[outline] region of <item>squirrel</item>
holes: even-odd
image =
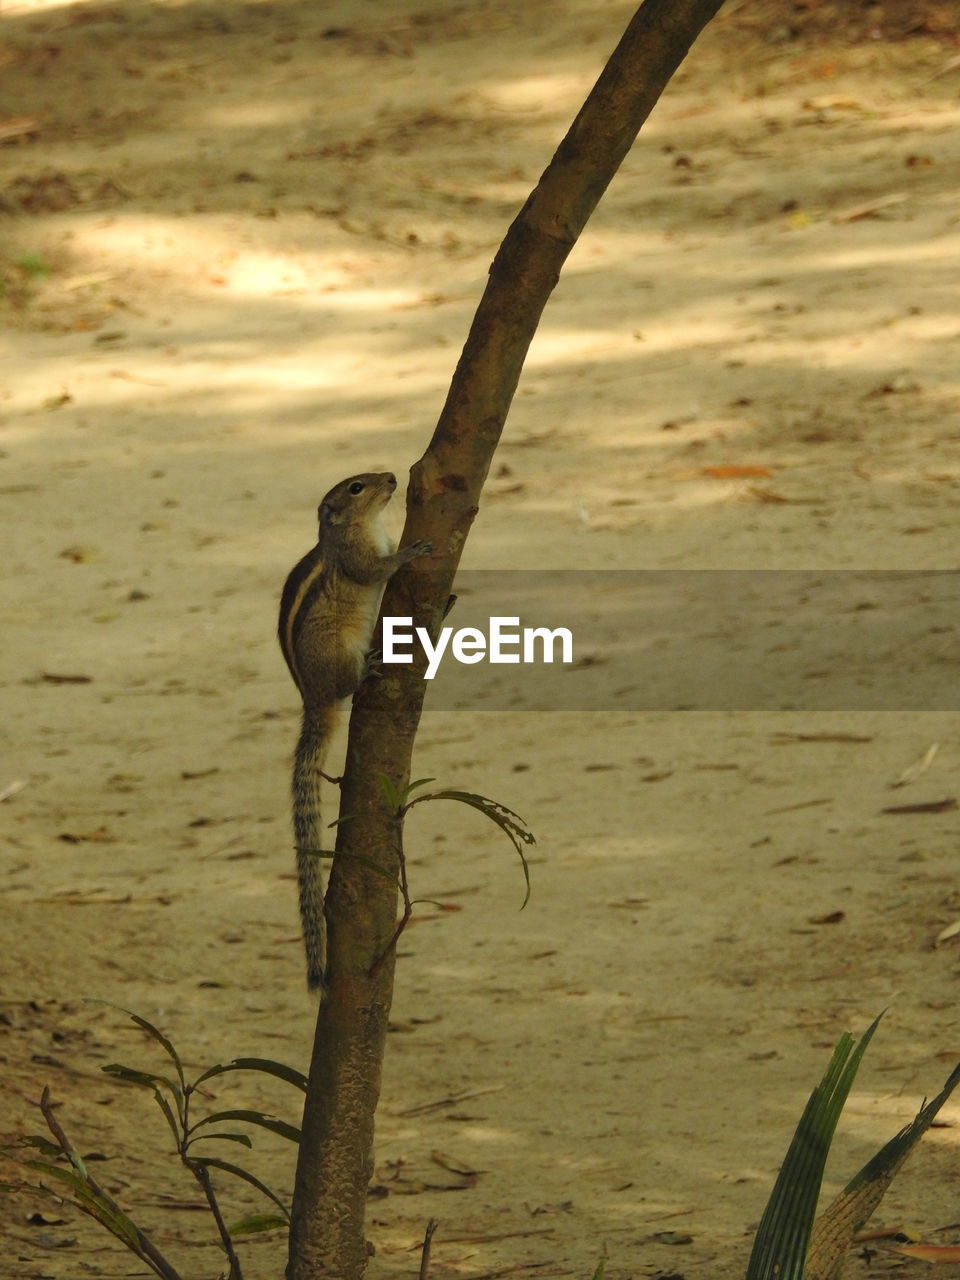
[[[292,802],[301,919],[307,959],[307,986],[323,995],[326,962],[320,785],[326,751],[337,720],[338,704],[354,693],[376,664],[369,650],[384,584],[402,565],[433,552],[431,543],[419,540],[397,551],[380,519],[398,484],[393,473],[366,473],[343,480],[328,492],[318,508],[319,534],[317,545],[298,562],[286,579],[280,602],[278,633],[283,655],[303,702],[302,726],[293,761]]]

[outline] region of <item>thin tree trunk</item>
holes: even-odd
[[[543,176],[509,230],[497,254],[430,446],[412,469],[404,543],[423,537],[434,542],[435,557],[410,564],[389,583],[383,613],[408,616],[437,633],[454,575],[528,350],[563,264],[645,120],[701,30],[721,7],[723,0],[646,0],[634,17]],[[363,1213],[372,1164],[373,1131],[394,975],[394,956],[371,971],[394,934],[401,821],[389,809],[380,774],[400,792],[407,785],[413,745],[426,688],[417,664],[391,668],[362,687],[354,702],[333,867],[327,894],[329,993],[318,1014],[292,1214],[287,1280],[360,1280],[367,1260]]]

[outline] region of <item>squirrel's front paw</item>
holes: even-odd
[[[431,541],[427,540],[417,540],[405,548],[403,554],[410,560],[427,556],[433,553],[433,545]]]
[[[383,659],[382,650],[370,650],[365,656],[363,669],[361,677],[361,682],[371,677],[379,678],[382,677],[382,663]]]

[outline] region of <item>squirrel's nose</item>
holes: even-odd
[[[387,473],[386,478],[387,483],[391,488],[395,488],[397,483],[395,475],[392,473]]]

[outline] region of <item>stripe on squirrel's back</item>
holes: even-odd
[[[319,543],[305,556],[298,563],[287,577],[281,597],[278,625],[278,636],[283,654],[296,685],[302,690],[302,679],[296,663],[296,635],[302,623],[304,601],[313,586],[322,576],[325,568]]]

